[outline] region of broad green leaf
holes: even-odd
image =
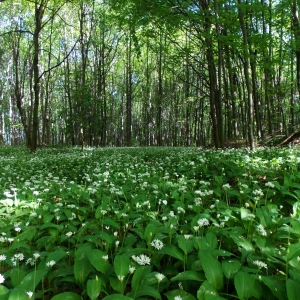
[[[134,292],[129,293],[128,296],[133,296],[134,299],[137,299],[143,296],[149,296],[152,298],[157,299],[161,299],[161,295],[160,294],[157,290],[157,289],[150,286],[144,285],[140,285],[136,291]]]
[[[270,227],[272,224],[272,220],[269,211],[264,207],[260,208],[257,208],[256,210],[256,214],[259,219],[260,219],[260,223],[265,227]]]
[[[78,259],[75,260],[74,267],[74,274],[76,281],[82,284],[84,283],[87,277],[91,271],[92,269],[92,267],[90,261],[85,257],[83,256]]]
[[[286,288],[287,292],[288,300],[299,300],[299,288],[300,284],[297,282],[291,279],[287,279],[286,284]]]
[[[126,286],[126,280],[122,279],[124,280],[120,280],[115,276],[109,276],[109,282],[114,291],[119,292],[117,293],[123,294]]]
[[[10,279],[11,277],[11,282],[13,287],[17,287],[21,282],[26,275],[27,273],[26,271],[21,269],[15,268],[9,272]]]
[[[234,260],[223,260],[222,263],[222,269],[224,274],[227,279],[231,279],[234,278],[235,274],[240,270],[241,266],[241,265],[240,261]]]
[[[87,281],[87,293],[91,300],[96,300],[99,295],[101,291],[101,278],[99,281],[99,279],[96,275],[96,278]]]
[[[51,268],[47,269],[41,269],[34,271],[33,271],[26,275],[18,286],[18,288],[22,288],[26,290],[27,291],[33,291],[37,286],[43,278],[45,278],[50,269]],[[35,282],[35,287],[34,285]]]
[[[212,288],[208,281],[204,281],[203,283],[197,292],[197,299],[200,300],[225,300],[225,298],[219,296],[216,290]]]
[[[144,277],[145,276],[151,272],[151,267],[149,266],[142,266],[138,268],[137,269],[134,273],[132,280],[132,285],[131,283],[132,289],[132,290],[135,294],[138,289],[138,288],[142,283],[142,281]]]
[[[0,299],[3,300],[7,300],[9,296],[10,290],[8,289],[4,286],[0,284]]]
[[[206,241],[207,241],[209,246],[213,249],[216,249],[218,246],[218,240],[216,236],[212,233],[207,233],[205,236]]]
[[[219,256],[222,257],[226,257],[235,256],[234,254],[225,250],[220,249],[216,249],[212,251],[212,254],[217,257]]]
[[[261,276],[263,283],[270,289],[272,293],[277,299],[282,300],[286,300],[287,298],[285,286],[285,284],[274,276]]]
[[[108,260],[103,258],[107,256],[107,253],[99,250],[97,249],[93,249],[89,251],[88,251],[86,255],[86,256],[94,268],[98,271],[104,273],[102,274],[107,274],[111,266]]]
[[[253,219],[253,213],[249,212],[251,211],[243,207],[242,206],[240,210],[241,216],[242,221],[243,219],[247,219],[249,218]]]
[[[21,288],[15,288],[10,292],[8,300],[28,300],[29,298],[27,294],[25,289]]]
[[[166,254],[171,256],[182,261],[184,261],[184,255],[182,251],[182,250],[175,246],[170,244],[171,245],[166,245],[160,250],[160,254]]]
[[[114,269],[117,276],[125,276],[128,274],[129,270],[129,265],[132,263],[127,255],[117,255],[114,260]]]
[[[112,294],[114,295],[105,296],[107,297],[103,298],[103,300],[134,300],[134,298],[128,297],[121,294]]]
[[[114,228],[119,230],[120,229],[120,225],[112,219],[110,218],[105,218],[102,222],[104,226],[109,226],[114,227]]]
[[[295,257],[300,256],[300,243],[295,243],[297,244],[292,244],[288,247],[287,254],[287,260],[290,260],[294,258]]]
[[[201,262],[206,277],[208,281],[214,289],[218,290],[222,289],[223,285],[223,275],[222,268],[221,264],[212,253],[202,250],[204,251],[199,251],[199,258]]]
[[[253,281],[252,277],[248,273],[240,271],[234,276],[234,282],[235,288],[237,292],[239,299],[244,300],[244,299],[248,299],[250,297],[252,288],[253,288]]]
[[[191,239],[184,239],[186,238],[182,235],[177,235],[177,239],[179,248],[183,250],[183,251],[186,255],[192,251],[193,249],[193,240]]]
[[[73,292],[66,292],[58,294],[51,298],[51,300],[82,300],[82,297],[79,295]]]
[[[50,253],[47,258],[46,261],[46,263],[51,261],[55,261],[56,263],[68,254],[64,251],[60,250],[56,250],[56,251]]]
[[[206,279],[205,274],[204,276],[203,272],[194,271],[190,270],[192,271],[185,271],[180,273],[174,277],[169,280],[174,281],[191,280],[198,281],[205,281]]]
[[[153,239],[157,231],[158,226],[157,222],[154,223],[153,221],[149,223],[146,227],[144,233],[144,238],[147,242],[148,245]]]
[[[16,239],[10,247],[10,251],[11,250],[17,249],[19,251],[30,250],[30,246],[26,243],[28,242],[18,242]]]
[[[248,252],[253,252],[255,250],[252,244],[246,239],[242,236],[235,236],[231,234],[230,235],[231,237],[235,243],[239,246],[243,248]]]
[[[31,227],[29,228],[24,230],[24,232],[20,233],[15,240],[19,242],[25,240],[31,241],[34,237],[36,233],[36,231],[37,231],[35,227]]]
[[[168,292],[164,294],[167,298],[169,300],[174,300],[176,296],[182,297],[178,299],[187,300],[196,300],[196,298],[194,296],[187,292],[183,290],[179,289],[175,289],[175,290],[168,291]]]

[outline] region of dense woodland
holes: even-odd
[[[246,140],[250,148],[254,148],[255,142],[276,135],[288,135],[296,130],[299,123],[300,60],[300,26],[298,15],[300,4],[298,0],[135,0],[1,0],[0,5],[0,131],[1,143],[16,145],[26,144],[32,153],[41,145],[63,144],[68,145],[111,146],[205,146],[210,144],[220,148],[229,140]]]

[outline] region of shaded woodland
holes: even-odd
[[[202,146],[213,145],[221,149],[230,141],[245,141],[252,150],[256,142],[269,140],[276,136],[288,136],[297,131],[299,124],[300,58],[300,26],[298,12],[300,4],[295,0],[237,0],[233,1],[205,0],[189,1],[161,0],[76,0],[72,1],[28,0],[7,1],[0,1],[0,139],[2,144],[19,145],[26,144],[32,153],[41,145],[134,146]]]

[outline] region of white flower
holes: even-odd
[[[104,256],[101,257],[105,260],[108,260],[108,255],[106,255]]]
[[[40,254],[36,252],[36,253],[33,254],[33,256],[35,259],[36,261],[40,256]]]
[[[34,293],[30,291],[28,292],[27,293],[27,294],[30,300],[32,298],[33,294]]]
[[[258,266],[260,270],[262,268],[268,269],[266,268],[268,268],[267,264],[261,261],[256,260],[252,262],[254,263],[253,264]]]
[[[268,182],[264,185],[267,187],[274,188],[275,186],[272,182]]]
[[[151,261],[149,257],[143,254],[139,255],[141,256],[132,256],[132,259],[137,263],[140,265],[150,265],[150,261]]]
[[[122,282],[123,281],[125,276],[123,274],[122,276],[118,275],[118,280],[120,280]]]
[[[157,273],[155,276],[159,283],[160,282],[165,278],[165,277],[166,276],[160,273]]]
[[[259,233],[263,236],[267,236],[267,233],[263,225],[261,224],[257,226],[257,229]]]
[[[118,239],[116,242],[115,240],[115,244],[117,248],[118,247],[120,242]]]
[[[152,246],[157,250],[161,250],[162,249],[164,245],[162,241],[157,239],[155,239],[149,244]]]
[[[4,283],[5,279],[3,275],[1,273],[0,275],[0,284]]]
[[[20,227],[16,227],[14,228],[16,232],[20,232],[21,230],[21,228]]]
[[[226,190],[226,189],[230,189],[231,187],[229,183],[225,183],[227,184],[222,185],[222,188]]]
[[[209,223],[208,219],[204,218],[200,219],[197,221],[197,222],[200,227],[208,226],[209,224]]]
[[[48,267],[50,267],[54,266],[56,262],[53,260],[52,260],[46,263],[47,268]]]
[[[184,235],[184,237],[187,241],[191,236],[192,235],[186,235],[188,234]]]
[[[16,255],[15,253],[14,258],[20,261],[24,260],[24,255],[21,253],[17,254]]]
[[[136,269],[134,266],[129,266],[129,273],[132,274],[133,274]]]
[[[175,296],[174,299],[175,300],[181,300],[183,299],[179,296]]]
[[[3,254],[1,255],[0,256],[0,261],[2,261],[6,260],[6,256]]]
[[[67,237],[71,237],[73,234],[73,232],[69,231],[71,232],[67,232],[66,235]]]

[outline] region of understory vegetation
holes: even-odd
[[[34,155],[28,154],[25,148],[1,147],[0,152],[0,193],[0,298],[4,300],[43,299],[63,300],[96,299],[139,299],[198,300],[223,299],[299,299],[300,273],[300,224],[299,220],[300,176],[300,148],[270,149],[260,149],[252,153],[244,149],[212,150],[193,148],[100,148],[95,149],[63,148],[38,150]]]

